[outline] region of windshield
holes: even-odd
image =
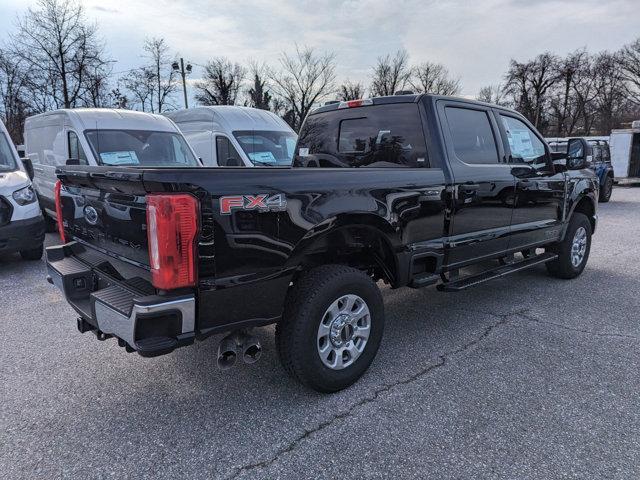
[[[12,146],[5,134],[0,133],[0,171],[11,171],[17,169],[17,165],[16,164]]]
[[[297,137],[294,133],[284,131],[256,131],[237,131],[233,132],[236,139],[245,153],[254,165],[261,166],[287,166],[291,165]]]
[[[199,164],[183,137],[179,133],[136,130],[87,130],[85,135],[97,159],[102,165],[123,166],[184,166],[197,167]]]

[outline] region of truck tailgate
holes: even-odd
[[[84,170],[72,170],[67,167],[59,176],[64,183],[60,196],[63,223],[68,241],[74,240],[108,255],[149,270],[148,246],[146,228],[146,210],[145,193],[141,172],[130,169],[120,169],[113,171],[91,172]]]

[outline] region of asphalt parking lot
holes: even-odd
[[[586,272],[575,281],[552,280],[541,267],[459,293],[440,294],[435,289],[384,291],[388,321],[382,346],[371,369],[355,386],[335,395],[322,395],[304,389],[284,375],[275,355],[272,328],[257,330],[266,352],[259,364],[221,372],[215,368],[216,338],[156,359],[145,359],[117,347],[115,341],[98,342],[93,335],[77,333],[74,313],[54,287],[45,282],[43,262],[22,262],[18,255],[0,257],[0,366],[0,477],[11,479],[94,478],[525,478],[640,478],[640,267],[637,256],[640,234],[640,189],[616,188],[611,203],[600,206],[600,221]]]

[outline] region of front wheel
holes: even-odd
[[[547,250],[558,254],[558,258],[545,264],[549,274],[555,277],[566,279],[571,279],[580,275],[584,269],[588,260],[591,244],[592,227],[587,216],[581,213],[574,213],[570,220],[564,239],[560,242],[547,249]]]
[[[295,283],[287,297],[283,318],[276,328],[276,344],[282,365],[290,375],[308,387],[321,392],[335,392],[350,386],[365,372],[374,359],[382,337],[384,325],[384,308],[381,294],[377,286],[369,276],[357,269],[340,265],[326,265],[314,269],[302,275]]]
[[[43,245],[41,245],[37,247],[32,249],[20,251],[20,254],[23,259],[26,260],[32,261],[41,259],[43,255]]]
[[[608,202],[610,200],[613,190],[614,182],[613,177],[607,176],[600,191],[599,196],[599,202],[604,203]]]

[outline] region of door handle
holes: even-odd
[[[472,192],[476,191],[480,189],[480,185],[478,184],[470,183],[466,183],[459,186],[462,191],[468,192]]]

